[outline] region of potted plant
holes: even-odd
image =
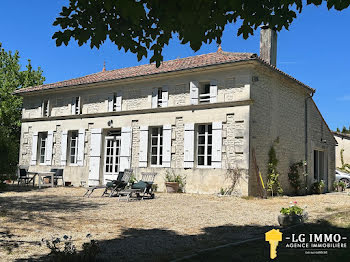
[[[297,203],[295,200],[294,202],[290,202],[290,206],[287,208],[282,208],[278,217],[278,221],[281,226],[289,226],[297,224],[302,223],[306,220],[307,220],[308,215],[306,211],[302,208],[296,205]]]
[[[313,183],[312,187],[311,188],[312,193],[316,194],[320,194],[323,193],[324,187],[325,189],[325,184],[323,180],[321,180],[318,182]]]
[[[345,190],[346,186],[346,184],[344,182],[340,181],[339,182],[335,181],[333,184],[334,190],[339,192],[343,192]]]
[[[183,176],[174,174],[174,173],[172,170],[171,172],[167,170],[166,172],[165,179],[165,184],[167,193],[173,193],[182,192],[185,183],[185,179]]]

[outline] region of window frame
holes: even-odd
[[[163,92],[164,92],[163,88],[157,88],[157,108],[162,108],[163,106]]]
[[[325,180],[326,170],[325,171],[326,165],[326,161],[325,157],[326,155],[326,151],[315,149],[313,150],[314,158],[313,167],[314,175],[313,177],[315,181]]]
[[[47,148],[48,132],[39,132],[38,135],[38,142],[37,159],[38,159],[37,161],[39,165],[45,165],[46,163],[46,152]],[[44,141],[44,145],[43,147],[43,143]],[[43,162],[42,160],[43,157]],[[43,151],[43,155],[42,153]]]
[[[198,103],[201,104],[210,103],[210,91],[211,85],[210,81],[205,81],[207,82],[201,82],[199,83],[198,92]],[[205,92],[206,87],[208,87],[208,92]]]
[[[163,165],[163,149],[164,145],[163,134],[163,126],[153,126],[149,128],[149,166],[152,167],[162,167]],[[157,148],[156,153],[157,154],[153,154],[152,149],[153,148]],[[152,162],[153,157],[156,157],[156,162],[154,165]],[[153,135],[153,130],[157,130],[157,135]],[[153,138],[158,139],[156,140],[156,144],[153,144]]]
[[[45,99],[44,101],[43,99],[42,106],[42,117],[49,117],[50,115],[50,108],[49,99]]]
[[[195,148],[195,153],[196,151],[195,157],[196,167],[199,168],[211,168],[213,163],[212,159],[213,155],[213,136],[212,138],[213,132],[212,123],[207,123],[203,124],[197,124],[195,130],[196,134],[195,139],[196,139]],[[199,132],[201,126],[204,126],[204,133],[200,134]],[[204,147],[204,152],[200,154],[199,153],[199,147]],[[199,144],[200,139],[203,135],[204,139],[204,144],[200,143]],[[203,157],[203,164],[200,164],[199,157]],[[210,162],[209,164],[207,163]]]
[[[78,153],[79,149],[78,148],[79,138],[79,134],[78,130],[70,130],[68,134],[68,164],[71,166],[77,166],[78,164]],[[75,142],[74,151],[74,155],[72,155],[72,141],[76,141]],[[72,162],[72,157],[74,157],[75,161]],[[73,140],[73,134],[77,136],[74,136],[75,139]]]
[[[82,114],[81,105],[81,98],[80,96],[76,96],[75,99],[75,104],[74,113],[75,115],[79,115]]]

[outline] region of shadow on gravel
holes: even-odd
[[[96,260],[90,261],[173,261],[171,260],[183,261],[270,261],[269,256],[270,249],[269,244],[264,238],[264,233],[272,229],[272,227],[250,226],[228,226],[210,227],[204,229],[203,233],[196,235],[180,235],[173,231],[161,229],[125,229],[121,237],[110,240],[98,242],[101,250]],[[280,242],[277,251],[279,256],[273,261],[348,261],[349,255],[349,247],[345,249],[328,250],[328,255],[306,255],[304,249],[292,249],[285,246],[287,242],[285,237],[300,233],[308,234],[311,233],[338,233],[347,238],[346,242],[349,245],[350,234],[349,229],[336,227],[321,221],[317,223],[306,224],[283,231],[284,241]],[[212,250],[203,251],[202,250],[219,246],[252,238],[261,238],[252,242],[248,242],[238,245],[228,245],[224,247]],[[40,257],[36,257],[29,261],[55,261],[50,255]],[[29,260],[19,260],[16,261],[28,261]]]

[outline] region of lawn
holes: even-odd
[[[116,260],[127,261],[167,261],[187,256],[191,256],[187,261],[202,261],[205,253],[205,261],[219,257],[230,262],[235,254],[237,261],[257,261],[251,256],[258,254],[262,257],[268,257],[268,243],[264,241],[250,242],[241,245],[200,253],[197,257],[192,255],[201,250],[239,241],[263,236],[266,231],[277,227],[277,216],[282,206],[288,206],[290,201],[297,201],[300,206],[306,206],[310,216],[309,224],[294,230],[324,230],[326,221],[331,229],[349,232],[350,195],[344,194],[335,194],[292,197],[280,197],[272,199],[245,199],[234,197],[220,197],[212,195],[180,194],[156,193],[156,199],[140,201],[122,202],[115,198],[100,197],[101,191],[94,192],[91,198],[83,198],[84,188],[53,188],[29,190],[21,192],[11,191],[0,193],[0,257],[6,261],[45,260],[50,250],[44,245],[40,245],[42,239],[50,239],[66,235],[71,236],[78,249],[87,241],[86,235],[91,234],[91,238],[98,241],[101,249],[99,256],[100,261]],[[302,257],[301,251],[284,252],[283,249],[278,249],[280,259],[284,253],[293,255],[297,252]]]

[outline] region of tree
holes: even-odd
[[[231,23],[242,22],[237,32],[238,36],[242,35],[245,40],[262,24],[266,24],[280,32],[283,28],[288,29],[293,20],[297,17],[297,13],[301,13],[305,5],[313,5],[318,6],[326,1],[328,9],[342,10],[348,8],[350,1],[346,0],[309,0],[305,2],[300,0],[289,0],[279,1],[273,0],[259,1],[237,0],[226,1],[198,0],[194,1],[188,0],[165,1],[156,0],[70,0],[68,6],[63,6],[59,17],[52,24],[62,28],[53,34],[57,47],[63,44],[68,45],[71,38],[77,40],[80,46],[90,41],[90,47],[99,48],[108,37],[119,49],[123,48],[137,55],[139,61],[147,55],[149,51],[153,51],[153,55],[150,60],[158,66],[163,59],[162,52],[164,47],[174,35],[178,36],[182,44],[189,43],[193,51],[198,51],[203,43],[210,43],[214,40],[219,45],[226,25]]]
[[[21,118],[22,98],[13,94],[14,91],[18,88],[43,84],[45,79],[42,75],[42,71],[39,67],[36,71],[32,68],[30,59],[26,66],[26,70],[21,71],[21,67],[19,61],[20,57],[18,51],[13,53],[2,48],[2,44],[0,42],[0,176],[5,174],[8,175],[14,174],[18,162]]]

